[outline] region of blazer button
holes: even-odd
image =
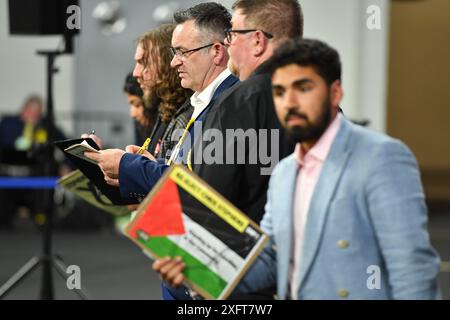
[[[343,289],[339,289],[338,293],[339,297],[344,298],[348,297],[349,296],[349,292],[347,290]]]
[[[338,243],[338,247],[342,249],[344,249],[348,247],[349,246],[349,242],[345,240],[339,240]]]

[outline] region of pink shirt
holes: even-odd
[[[292,299],[297,299],[298,290],[300,286],[299,279],[303,242],[304,230],[306,225],[307,217],[311,199],[324,162],[340,127],[342,116],[339,112],[338,114],[315,145],[304,155],[300,144],[297,144],[295,152],[296,158],[298,165],[298,172],[295,193],[293,211],[293,244],[290,269],[290,293]]]

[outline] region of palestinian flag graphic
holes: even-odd
[[[181,166],[173,166],[165,175],[140,206],[136,216],[127,227],[127,235],[153,257],[157,258],[169,256],[173,257],[180,256],[186,265],[184,272],[188,285],[208,299],[226,299],[264,246],[268,239],[255,223],[226,200],[199,178]]]

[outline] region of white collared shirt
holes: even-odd
[[[221,84],[231,73],[227,68],[223,72],[201,92],[196,92],[191,96],[190,100],[191,104],[194,108],[194,112],[193,113],[192,118],[196,119],[210,103],[213,97],[216,90]]]

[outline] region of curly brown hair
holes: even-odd
[[[181,105],[192,95],[192,91],[181,87],[180,79],[176,70],[170,67],[171,59],[170,51],[172,34],[175,28],[174,24],[164,24],[143,34],[137,41],[142,47],[144,51],[144,61],[147,63],[156,63],[156,77],[155,86],[150,90],[152,96],[158,98],[160,102],[158,111],[162,121],[167,124]]]

